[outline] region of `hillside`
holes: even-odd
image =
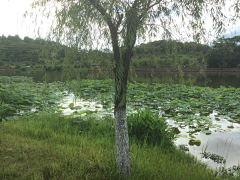
[[[186,42],[184,43],[172,40],[172,41],[161,40],[139,45],[134,47],[133,53],[132,63],[134,67],[157,68],[176,68],[179,64],[182,67],[200,67],[198,66],[213,68],[223,67],[228,68],[236,68],[240,63],[240,36],[236,36],[232,38],[220,38],[214,41],[212,46],[205,45],[192,42]],[[29,66],[33,67],[41,65],[45,67],[60,66],[67,63],[75,66],[76,67],[83,67],[88,68],[94,65],[105,67],[110,64],[113,65],[113,53],[108,53],[96,50],[87,51],[85,50],[79,51],[64,45],[62,45],[52,41],[47,41],[39,38],[33,39],[26,37],[22,40],[17,34],[16,36],[0,36],[0,66]],[[64,60],[72,59],[71,62],[65,62]]]
[[[55,42],[37,38],[36,40],[26,37],[22,40],[18,35],[14,36],[10,36],[6,37],[4,36],[0,36],[0,66],[32,66],[30,67],[39,66],[49,67],[57,65],[61,67],[64,62],[64,59],[73,59],[73,62],[68,64],[85,67],[89,67],[93,64],[99,64],[104,67],[112,59],[112,55],[108,53],[103,52],[94,50],[88,52],[84,50],[80,52],[74,49],[75,48],[70,48],[64,45],[59,44]]]
[[[172,67],[176,67],[179,65],[183,66],[181,67],[188,66],[194,67],[197,66],[203,63],[203,61],[202,60],[211,49],[209,46],[195,43],[191,42],[187,43],[177,42],[178,41],[173,41],[159,40],[161,41],[156,41],[145,44],[141,44],[140,46],[136,46],[134,50],[134,54],[132,62],[135,67],[146,67],[159,68]]]
[[[47,44],[50,52],[54,50],[54,46],[58,45],[54,42],[48,42],[41,39],[35,39],[35,40],[28,37],[26,37],[22,40],[18,35],[14,36],[7,36],[9,37],[1,36],[0,39],[0,57],[1,65],[7,65],[12,66],[24,64],[27,65],[35,65],[40,64],[42,63],[38,61],[40,56]],[[61,62],[64,58],[65,54],[64,52],[67,47],[62,45],[61,45],[59,50],[58,53],[57,57],[60,61]]]

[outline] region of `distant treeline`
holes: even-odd
[[[201,65],[205,67],[214,68],[236,68],[240,63],[240,36],[236,36],[232,38],[219,38],[213,42],[212,46],[205,45],[193,42],[186,42],[184,43],[172,40],[172,41],[163,40],[151,42],[134,47],[134,53],[132,63],[134,67],[150,67],[154,68],[171,67],[177,67],[179,64],[182,67],[193,67]],[[61,65],[64,63],[64,59],[70,57],[67,52],[70,53],[74,62],[75,66],[84,67],[93,67],[91,66],[105,67],[113,64],[113,53],[109,53],[96,50],[87,51],[83,50],[80,52],[71,47],[59,44],[53,41],[49,41],[38,38],[34,39],[26,37],[22,40],[18,35],[6,37],[2,35],[0,38],[0,66],[7,65],[12,66],[31,65],[29,66],[45,65],[49,66],[56,65]]]
[[[46,65],[50,67],[52,64],[56,65],[61,66],[63,62],[65,57],[70,54],[75,56],[73,58],[77,67],[78,64],[84,67],[90,67],[93,63],[100,64],[103,66],[111,60],[112,60],[112,54],[106,53],[99,51],[94,50],[90,51],[84,51],[79,52],[73,48],[67,47],[69,46],[62,45],[53,41],[49,41],[42,39],[38,38],[34,39],[26,37],[22,40],[18,35],[5,37],[3,34],[0,38],[0,66],[22,66],[20,65],[31,66]]]
[[[232,38],[220,38],[213,42],[213,46],[207,55],[208,65],[209,68],[221,67],[232,68],[239,67],[240,69],[240,36],[236,36]]]
[[[38,64],[39,58],[45,45],[47,41],[38,38],[34,40],[34,39],[27,37],[26,36],[23,40],[17,35],[15,36],[7,36],[9,37],[1,36],[0,39],[0,60],[4,62],[14,63],[23,62],[29,63]],[[62,61],[64,57],[66,46],[62,46],[62,49],[59,50],[58,55],[59,60]],[[49,51],[53,50],[53,46],[48,46],[50,47]],[[49,44],[56,45],[56,43],[54,42],[49,42],[51,43]]]
[[[140,46],[136,46],[135,49],[132,63],[136,67],[153,67],[157,68],[168,67],[177,67],[179,64],[183,67],[193,67],[197,65],[202,65],[206,64],[205,68],[206,67],[211,68],[233,68],[240,67],[240,36],[236,36],[232,38],[220,38],[214,41],[211,46],[193,42],[186,42],[184,43],[176,41],[168,41],[164,40],[156,41],[145,44],[141,44]]]

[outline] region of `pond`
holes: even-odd
[[[137,78],[133,76],[133,80],[139,82],[137,85],[129,84],[128,93],[129,96],[127,110],[128,113],[136,112],[136,109],[140,109],[149,108],[155,112],[159,112],[160,116],[166,117],[170,127],[175,128],[176,133],[178,133],[178,139],[175,141],[176,145],[184,145],[189,148],[189,152],[204,162],[208,163],[210,167],[216,168],[225,166],[227,168],[240,165],[240,155],[240,94],[239,89],[229,88],[224,87],[230,87],[240,88],[240,80],[239,82],[240,73],[206,73],[207,78],[211,80],[207,85],[206,80],[200,73],[191,73],[191,80],[186,76],[183,83],[201,86],[202,87],[193,87],[189,89],[181,89],[179,85],[171,89],[167,86],[161,86],[155,85],[149,86],[141,85],[140,83],[151,82],[163,83],[172,78],[173,84],[178,82],[178,73],[171,73],[170,75],[165,73],[155,73],[153,77],[148,73],[138,73]],[[78,99],[74,102],[74,95],[70,94],[64,97],[61,101],[62,110],[65,115],[69,115],[74,113],[80,115],[97,112],[96,114],[113,116],[113,105],[112,101],[113,95],[113,87],[103,83],[95,83],[90,91],[89,85],[83,86],[83,92],[84,98]],[[35,81],[41,81],[44,72],[39,71],[37,72],[8,72],[1,75],[14,76],[26,76],[33,77]],[[208,158],[202,158],[206,147],[206,152],[220,156],[226,159],[226,163],[218,163]],[[48,72],[49,82],[61,80],[61,72]],[[90,73],[86,78],[95,79],[102,79],[94,73]],[[210,88],[200,88],[207,87],[220,88],[214,91]],[[97,98],[86,98],[88,96]],[[108,89],[106,93],[104,89]]]
[[[152,78],[151,73],[147,72],[137,72],[137,77],[134,75],[129,74],[129,80],[133,80],[140,83],[154,82],[155,83],[167,83],[171,80],[173,84],[182,83],[188,85],[195,85],[203,87],[207,87],[207,86],[211,87],[216,88],[220,87],[221,85],[227,87],[231,86],[232,87],[239,88],[240,86],[240,73],[238,72],[211,72],[205,73],[207,78],[207,81],[204,76],[197,72],[185,72],[184,75],[184,82],[181,82],[179,78],[179,73],[173,72],[169,74],[164,72],[158,72],[153,74]],[[44,73],[43,71],[16,71],[8,72],[0,71],[0,75],[3,76],[22,76],[33,77],[33,80],[36,82],[40,81],[41,83]],[[54,71],[56,72],[47,72],[48,82],[59,81],[61,81],[62,76],[61,72]],[[103,76],[99,75],[99,76],[94,72],[88,72],[90,73],[84,75],[84,78],[89,79],[104,79]],[[113,75],[110,71],[109,76],[113,79]]]
[[[150,108],[152,111],[159,112],[160,116],[166,117],[169,126],[174,128],[176,132],[179,136],[175,142],[176,145],[183,145],[189,148],[189,152],[196,156],[199,159],[206,163],[213,168],[224,167],[228,168],[239,165],[240,155],[240,109],[238,108],[240,104],[240,94],[239,89],[231,88],[226,88],[222,86],[217,90],[206,88],[199,88],[195,87],[191,89],[187,89],[184,96],[184,88],[176,87],[170,89],[166,86],[163,86],[154,90],[157,85],[150,86],[142,86],[139,84],[133,86],[130,84],[128,91],[129,99],[127,109],[127,113],[136,112],[136,109]],[[113,116],[113,103],[110,102],[114,94],[102,94],[98,96],[92,92],[88,92],[87,89],[98,87],[98,91],[104,88],[103,82],[99,83],[96,82],[93,86],[85,88],[85,90],[83,85],[83,91],[86,96],[96,96],[96,99],[102,99],[100,100],[90,100],[82,98],[75,101],[73,93],[65,97],[61,105],[66,108],[62,113],[69,115],[74,113],[84,115],[90,111],[90,113],[97,112],[96,114],[104,115],[108,114]],[[218,157],[215,157],[215,161],[209,158],[202,158],[206,155],[210,156],[210,154],[223,157],[222,161],[219,161]],[[156,93],[157,89],[162,94],[166,93],[166,97],[164,95],[158,98]],[[82,107],[78,110],[77,110],[68,106]],[[153,92],[147,92],[146,89],[153,89]],[[181,93],[177,93],[177,91],[182,91]],[[174,108],[176,109],[174,113]]]

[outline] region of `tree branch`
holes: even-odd
[[[152,4],[151,7],[150,5],[148,9],[150,9],[154,6],[160,3],[154,3],[156,4]]]
[[[113,27],[115,28],[115,27],[111,19],[110,15],[106,13],[106,11],[103,6],[99,4],[99,0],[87,0],[102,14],[100,15],[105,16],[106,20],[107,23],[110,29],[110,32]]]
[[[138,4],[138,1],[140,0],[135,0],[131,8],[136,8]]]
[[[145,11],[144,9],[141,15],[139,15],[138,20],[139,18],[139,22],[141,22],[141,18],[143,18],[144,14],[147,12],[149,12],[147,11],[153,7],[153,6],[157,4],[157,3],[154,4],[150,6],[151,1],[149,0],[147,4],[147,7]]]
[[[172,35],[177,39],[177,37],[176,36],[179,36],[175,32],[176,36],[173,34],[174,31],[171,29],[171,27],[167,27],[159,24],[142,24],[147,26],[159,26],[162,27],[166,32],[168,32]],[[179,37],[178,37],[179,38]]]
[[[99,0],[89,0],[89,2],[101,13],[104,17],[106,13],[106,10],[99,4]]]
[[[118,32],[118,29],[121,23],[123,18],[123,14],[120,15],[122,16],[120,16],[118,21],[116,25],[116,29]]]
[[[117,63],[120,59],[120,55],[118,41],[118,37],[117,30],[114,24],[111,19],[110,15],[106,13],[106,11],[102,5],[100,5],[99,0],[88,0],[93,6],[94,7],[99,11],[104,18],[108,25],[110,31],[112,42],[113,50],[114,54],[114,58]]]

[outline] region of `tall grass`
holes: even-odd
[[[43,112],[35,116],[24,116],[17,121],[12,121],[2,122],[0,126],[0,180],[19,179],[24,179],[28,180],[33,179],[42,179],[46,180],[55,179],[92,179],[96,180],[105,179],[123,179],[116,174],[115,136],[112,124],[109,120],[101,120],[93,117],[83,118],[67,118],[60,115]],[[211,173],[206,164],[201,163],[192,156],[175,148],[174,151],[172,148],[166,149],[157,145],[150,146],[143,142],[139,142],[135,137],[130,136],[130,148],[132,163],[132,179],[158,179],[156,180],[187,179],[191,180],[200,179],[213,179],[215,178]]]

